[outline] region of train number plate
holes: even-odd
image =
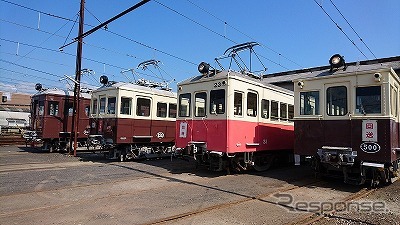
[[[379,144],[372,142],[365,142],[361,144],[360,147],[361,150],[367,153],[375,153],[379,151],[380,151],[381,148]]]

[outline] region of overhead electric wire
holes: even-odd
[[[356,45],[354,41],[350,39],[350,38],[347,34],[335,21],[323,7],[321,4],[320,4],[315,0],[314,1],[323,11],[336,26],[346,37],[358,50],[367,60],[368,58],[357,45]]]
[[[377,58],[376,56],[369,47],[360,36],[355,30],[353,27],[345,17],[334,3],[332,0],[329,1],[332,3],[332,4],[340,14],[342,17],[350,27],[357,36],[359,39],[365,46],[374,57],[376,60]]]

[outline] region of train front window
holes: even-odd
[[[348,111],[347,106],[347,88],[344,86],[337,86],[335,87],[329,87],[327,90],[326,96],[327,104],[327,114],[330,116],[341,116],[346,115]]]
[[[252,92],[249,92],[247,95],[247,116],[256,117],[257,115],[257,94]]]
[[[131,109],[132,99],[130,98],[121,97],[121,105],[120,110],[121,114],[130,115],[131,115]]]
[[[179,116],[182,117],[189,117],[190,115],[190,108],[191,100],[190,102],[191,96],[191,94],[189,93],[184,93],[186,94],[181,94],[179,97]]]
[[[100,106],[99,113],[101,114],[105,114],[106,99],[105,97],[101,97],[100,100]]]
[[[396,87],[392,86],[391,87],[391,114],[395,117],[397,117],[398,113],[398,92]]]
[[[242,116],[243,102],[242,97],[243,99],[243,94],[238,92],[235,92],[234,95],[234,115]]]
[[[168,117],[172,118],[176,118],[177,112],[177,104],[169,103],[169,113]]]
[[[202,93],[196,93],[195,96],[195,116],[198,117],[204,117],[206,114],[206,104],[207,94],[204,92],[200,92]]]
[[[379,86],[371,86],[369,87],[357,87],[356,90],[356,108],[355,113],[364,115],[367,114],[380,114],[381,112],[381,87]]]
[[[223,89],[219,89],[221,90],[212,90],[210,93],[210,114],[224,114],[225,112],[225,90]]]
[[[300,95],[300,115],[319,115],[319,91],[312,91],[308,92],[301,92]]]
[[[137,108],[136,113],[137,111],[137,116],[146,116],[146,117],[150,116],[150,107],[151,103],[150,99],[140,98],[138,98],[137,101]]]
[[[93,114],[95,114],[93,115],[97,114],[97,99],[93,99],[92,110],[93,108],[92,113]]]
[[[41,101],[40,100],[39,105],[38,115],[43,116],[44,114],[44,103],[45,102]]]
[[[59,107],[59,103],[57,102],[49,102],[48,106],[49,108],[48,115],[55,116],[59,115],[58,114]]]
[[[115,114],[116,102],[116,97],[110,97],[108,98],[107,113],[110,114]]]
[[[161,117],[165,118],[167,115],[167,103],[162,103],[158,102],[157,105],[157,117]]]

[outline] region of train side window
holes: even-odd
[[[279,119],[278,108],[279,110],[279,103],[276,101],[271,101],[271,120],[277,120]]]
[[[234,115],[242,116],[243,114],[242,115],[243,103],[243,94],[239,92],[235,92],[234,95]]]
[[[392,86],[391,87],[391,114],[395,117],[397,117],[398,113],[398,91],[396,87]]]
[[[85,115],[88,117],[90,114],[90,106],[85,106]]]
[[[100,99],[100,103],[99,112],[101,114],[105,114],[106,99],[105,97],[101,97]]]
[[[110,97],[108,98],[107,113],[110,114],[115,114],[116,102],[116,97]]]
[[[269,100],[263,99],[262,98],[261,105],[261,113],[262,111],[261,117],[267,119],[269,118],[269,104],[270,104]]]
[[[137,111],[137,116],[146,116],[146,117],[150,116],[150,107],[151,103],[150,99],[141,98],[137,98],[137,108],[136,113]]]
[[[280,103],[280,118],[283,120],[288,120],[287,113],[287,104],[285,103]]]
[[[121,105],[120,110],[121,112],[119,113],[127,115],[131,115],[131,108],[132,102],[132,98],[121,97]]]
[[[225,90],[223,89],[219,89],[221,90],[212,90],[210,93],[210,114],[224,114],[225,112]]]
[[[68,115],[69,116],[73,116],[73,102],[69,102],[65,105],[68,106],[66,108],[66,112]]]
[[[330,116],[341,116],[346,115],[348,111],[347,106],[347,88],[344,86],[338,86],[334,87],[331,87],[327,88],[326,95],[327,114]]]
[[[158,102],[157,105],[157,117],[161,117],[165,118],[167,115],[167,103],[162,103]]]
[[[169,115],[167,115],[171,118],[176,118],[177,112],[177,104],[169,103]]]
[[[377,114],[381,113],[381,86],[371,86],[369,87],[357,87],[356,90],[356,108],[355,113],[360,114]]]
[[[191,94],[189,93],[184,93],[186,94],[181,94],[179,97],[179,116],[182,117],[188,117],[190,116],[191,100]]]
[[[92,114],[97,114],[97,99],[93,99],[92,107],[93,111],[92,109]]]
[[[290,105],[289,103],[288,108],[288,117],[289,121],[292,121],[294,117],[294,105]]]
[[[59,115],[58,114],[59,108],[59,103],[57,102],[49,102],[48,105],[49,108],[48,115],[55,116]]]
[[[252,117],[256,117],[257,115],[257,94],[252,92],[248,92],[247,95],[247,115]]]
[[[319,115],[319,91],[312,91],[308,92],[301,92],[300,95],[300,115]]]
[[[44,114],[44,103],[45,102],[41,101],[39,103],[39,108],[38,115],[43,116]]]
[[[206,116],[206,105],[207,93],[205,92],[195,93],[195,116],[198,117],[202,117]]]

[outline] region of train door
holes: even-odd
[[[323,128],[324,136],[324,146],[345,147],[352,147],[352,134],[350,108],[350,100],[349,96],[351,96],[350,89],[350,82],[341,82],[339,83],[324,84],[324,88],[325,98],[320,100],[324,101],[325,108]]]

